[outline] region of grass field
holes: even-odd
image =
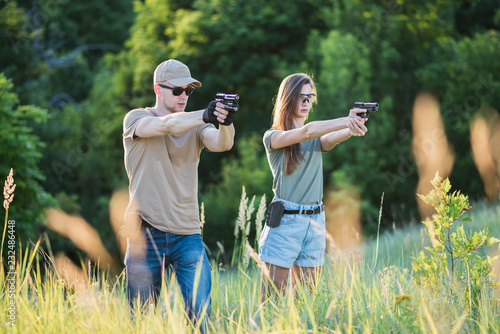
[[[273,299],[259,312],[259,317],[253,317],[259,307],[259,272],[254,262],[239,261],[236,266],[212,262],[213,285],[210,332],[219,333],[500,333],[500,290],[485,284],[480,293],[480,298],[474,306],[463,297],[468,286],[458,287],[451,292],[443,285],[432,291],[415,285],[410,259],[431,242],[421,227],[415,225],[381,234],[378,239],[367,240],[362,248],[343,252],[336,250],[330,253],[324,266],[320,284],[311,291],[300,289],[295,294]],[[84,262],[83,269],[67,264],[65,273],[54,271],[55,263],[65,260],[52,256],[46,244],[41,238],[38,244],[17,246],[15,274],[9,274],[9,269],[0,271],[0,281],[3,287],[0,302],[2,310],[1,332],[17,333],[190,333],[194,328],[185,320],[182,298],[172,279],[168,278],[157,308],[148,310],[145,314],[131,320],[126,299],[124,275],[102,271]],[[487,223],[491,236],[500,236],[500,205],[476,204],[470,215],[473,221],[465,224],[471,230],[482,229]]]

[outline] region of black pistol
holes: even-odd
[[[223,103],[226,107],[226,110],[228,106],[229,107],[235,111],[239,110],[238,109],[239,103],[239,96],[236,94],[217,93],[215,101]]]
[[[378,111],[379,105],[379,103],[377,102],[355,102],[354,104],[354,108],[365,109],[368,111],[363,113],[358,113],[358,114],[360,117],[368,119],[369,118],[368,114],[371,112],[375,112]]]

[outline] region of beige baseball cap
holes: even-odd
[[[191,74],[189,69],[186,65],[179,61],[174,59],[170,59],[165,61],[158,65],[154,72],[154,83],[165,81],[167,81],[173,85],[181,87],[190,84],[197,87],[201,87],[203,85],[199,81],[191,77]]]

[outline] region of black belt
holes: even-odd
[[[285,208],[284,213],[287,214],[299,214],[312,215],[317,214],[323,211],[324,211],[324,205],[321,206],[314,209],[293,210],[286,210]]]

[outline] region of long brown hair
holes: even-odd
[[[294,116],[299,107],[299,98],[302,88],[306,84],[311,85],[313,91],[316,95],[316,89],[313,81],[311,77],[304,73],[297,73],[288,76],[283,80],[280,86],[273,112],[273,123],[272,128],[278,130],[287,131],[295,128],[293,120],[294,120]],[[299,143],[285,147],[285,174],[291,175],[297,165],[303,158],[303,157],[300,151],[300,143]]]

